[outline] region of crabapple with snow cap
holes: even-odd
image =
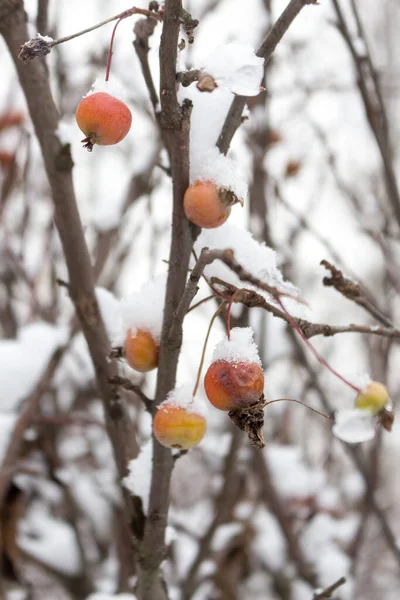
[[[170,393],[167,398],[159,407],[155,415],[153,423],[153,429],[154,435],[160,444],[168,448],[187,450],[197,445],[203,438],[206,432],[206,408],[203,401],[193,397],[191,387],[189,386],[181,386]]]
[[[233,192],[222,187],[218,187],[216,183],[212,181],[204,181],[200,180],[192,183],[186,191],[184,197],[184,209],[186,217],[194,224],[202,228],[210,229],[219,227],[227,220],[231,212],[231,206],[239,201]]]
[[[251,328],[234,328],[230,333],[230,339],[225,339],[217,345],[214,351],[212,362],[205,375],[204,384],[206,395],[211,404],[221,410],[228,411],[246,408],[257,403],[262,395],[264,387],[264,375],[256,346],[253,340],[253,332]]]
[[[129,296],[123,298],[120,305],[124,335],[124,355],[129,365],[134,369],[140,372],[148,372],[158,366],[160,340],[161,335],[167,274],[163,273],[147,282],[138,290]]]
[[[150,333],[141,329],[134,331],[129,329],[125,340],[124,351],[125,357],[129,365],[134,369],[140,372],[147,372],[157,367],[158,365],[159,345]]]

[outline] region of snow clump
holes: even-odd
[[[237,327],[232,329],[230,333],[230,339],[227,337],[216,345],[212,357],[212,362],[220,360],[235,363],[243,362],[248,363],[254,363],[261,366],[261,361],[259,356],[257,347],[253,339],[254,333],[252,327],[241,328]]]
[[[189,413],[194,413],[206,418],[208,411],[206,403],[200,397],[193,397],[193,389],[191,385],[181,385],[173,390],[168,394],[166,400],[162,403],[165,407],[167,405],[185,409]]]
[[[157,343],[160,341],[162,329],[164,303],[166,290],[167,273],[164,273],[145,283],[139,291],[121,300],[121,308],[124,331],[131,330],[133,336],[138,329],[149,332]]]

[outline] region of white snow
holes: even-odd
[[[43,506],[36,503],[29,510],[26,519],[22,522],[18,540],[20,548],[25,552],[35,557],[50,567],[60,572],[70,576],[78,575],[81,571],[82,567],[81,559],[75,533],[72,526],[61,520],[51,517]]]
[[[124,332],[120,301],[108,290],[101,287],[96,287],[96,296],[101,314],[105,325],[106,331],[112,345],[117,346],[123,345],[124,341]]]
[[[54,41],[55,40],[51,37],[46,35],[44,36],[39,33],[37,33],[36,36],[36,38],[38,38],[48,43],[50,43]]]
[[[161,404],[164,406],[175,406],[180,408],[184,408],[187,412],[195,413],[203,417],[206,417],[208,413],[208,408],[204,399],[199,396],[193,397],[193,387],[190,383],[186,385],[182,385],[177,387],[168,394],[166,400]]]
[[[243,204],[247,197],[248,191],[248,187],[245,181],[241,176],[235,163],[232,159],[221,154],[215,146],[201,153],[197,152],[195,160],[191,160],[190,181],[193,182],[200,180],[210,180],[216,183],[220,187],[233,191],[239,201]]]
[[[371,440],[374,438],[376,431],[376,426],[374,416],[368,411],[356,408],[354,409],[346,409],[338,410],[335,415],[335,423],[332,429],[333,434],[339,439],[345,442],[354,444]]]
[[[62,118],[59,122],[55,133],[59,140],[62,145],[68,145],[66,144],[72,145],[74,137],[75,130],[75,126],[63,119]]]
[[[153,448],[152,439],[150,438],[142,447],[140,452],[137,458],[130,461],[128,467],[129,473],[122,481],[123,485],[134,495],[141,497],[144,511],[147,512],[148,507],[151,479],[153,452]]]
[[[299,293],[297,289],[290,281],[285,281],[281,272],[278,267],[278,260],[276,252],[264,244],[256,241],[248,230],[226,223],[216,229],[203,229],[195,245],[196,254],[200,254],[202,248],[207,247],[211,249],[232,249],[235,257],[239,264],[252,275],[261,281],[277,288],[281,291],[295,296]],[[220,261],[216,260],[205,268],[204,272],[207,277],[217,277],[240,288],[254,289],[271,303],[275,303],[270,295],[247,282],[242,282],[235,273]],[[310,317],[310,311],[306,306],[295,301],[290,298],[285,298],[285,305],[293,316]]]
[[[136,600],[136,596],[130,593],[125,593],[114,595],[115,594],[94,593],[96,594],[92,594],[85,600]]]
[[[97,476],[91,476],[86,473],[82,473],[75,467],[71,467],[66,471],[57,470],[57,475],[68,485],[75,500],[82,513],[86,514],[92,525],[98,539],[106,542],[112,533],[113,513],[113,507],[109,500],[108,494],[100,493],[104,490]]]
[[[312,468],[305,463],[303,454],[300,447],[296,446],[286,445],[270,444],[264,451],[270,468],[273,481],[283,499],[301,499],[314,496],[325,485],[325,475],[323,471],[318,469]]]
[[[121,81],[113,74],[112,78],[106,83],[104,76],[98,77],[93,83],[90,90],[83,96],[85,98],[95,93],[103,92],[109,94],[122,101],[125,102],[127,97],[128,93]]]
[[[239,535],[243,530],[243,524],[239,523],[231,522],[233,523],[226,523],[218,527],[213,539],[212,544],[212,550],[217,552],[223,550],[235,536]]]
[[[213,76],[219,86],[224,86],[235,94],[246,96],[257,96],[260,92],[260,85],[263,74],[264,64],[264,59],[256,56],[253,48],[247,44],[236,42],[221,45],[211,52],[204,62],[203,70]]]
[[[259,356],[257,347],[253,339],[254,335],[253,329],[250,327],[238,327],[232,329],[230,333],[230,340],[227,336],[215,346],[212,357],[212,362],[220,360],[235,363],[242,362],[256,364],[261,366],[261,361]]]
[[[26,398],[40,377],[46,367],[51,356],[56,349],[67,341],[67,329],[39,321],[20,328],[17,340],[0,340],[0,380],[2,384],[2,393],[1,412],[9,412],[15,409],[19,402]]]
[[[351,566],[351,560],[340,547],[341,543],[345,546],[349,544],[356,533],[359,522],[359,517],[351,514],[343,519],[335,519],[326,514],[318,514],[312,520],[307,527],[302,537],[302,541],[304,549],[309,560],[313,562],[318,576],[319,583],[323,588],[337,581],[340,577],[345,576],[348,580],[345,585],[341,588],[341,597],[348,599],[352,586],[352,580],[348,578]]]
[[[133,294],[122,299],[121,306],[124,332],[131,328],[132,333],[139,329],[149,332],[157,342],[161,336],[165,294],[166,288],[167,274],[163,273],[144,284],[140,290]]]
[[[263,508],[259,508],[254,515],[253,524],[257,533],[252,545],[257,555],[268,564],[271,569],[279,571],[285,567],[286,561],[286,544],[280,528],[275,518],[270,512]]]
[[[352,471],[347,473],[342,477],[340,486],[347,501],[351,503],[356,503],[360,501],[363,497],[365,493],[365,482],[361,474],[357,471]]]
[[[213,180],[217,185],[232,190],[240,201],[244,201],[247,196],[247,185],[245,177],[238,162],[230,157],[223,156],[215,146],[231,103],[234,97],[232,93],[223,88],[217,88],[211,93],[204,93],[199,91],[194,83],[188,87],[179,89],[178,97],[181,102],[186,98],[190,99],[193,103],[193,108],[191,114],[190,145],[190,181],[203,180]]]

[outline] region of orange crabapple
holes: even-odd
[[[79,104],[76,111],[76,120],[79,127],[86,136],[83,142],[85,146],[90,152],[95,144],[102,145],[112,145],[121,141],[126,136],[130,129],[132,120],[131,111],[125,103],[111,95],[104,92],[95,92],[83,98]]]
[[[135,330],[129,329],[125,340],[124,349],[124,355],[129,365],[134,369],[140,372],[147,372],[157,367],[158,365],[159,346],[157,342],[149,332],[142,329],[137,329]]]
[[[231,212],[231,206],[239,201],[233,192],[222,187],[217,186],[215,182],[208,180],[198,180],[191,184],[186,191],[184,197],[184,210],[187,218],[194,224],[202,228],[209,229],[216,228],[223,224],[228,218]]]
[[[264,388],[264,374],[262,369],[257,363],[241,362],[232,362],[224,360],[216,360],[211,364],[206,373],[204,380],[205,391],[208,399],[213,406],[220,410],[229,411],[246,408],[257,403],[262,395]]]
[[[198,444],[203,438],[206,432],[206,420],[204,416],[196,412],[192,412],[189,408],[178,406],[166,399],[160,406],[154,418],[153,425],[153,429],[154,435],[160,444],[168,448],[187,450]]]

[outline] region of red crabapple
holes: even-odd
[[[264,374],[262,369],[257,363],[241,362],[230,362],[223,360],[217,360],[211,364],[206,373],[204,380],[204,385],[207,397],[213,406],[221,410],[228,411],[248,407],[258,402],[263,392],[264,386]]]
[[[86,136],[83,142],[85,146],[90,152],[95,144],[102,145],[112,145],[118,143],[126,136],[130,129],[132,120],[131,111],[125,103],[105,92],[96,92],[85,97],[79,104],[76,111],[76,118],[78,126]]]

